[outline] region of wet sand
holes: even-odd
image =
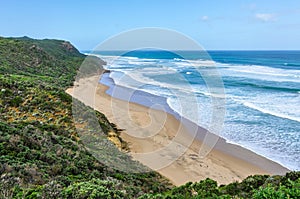
[[[196,128],[191,122],[184,120],[180,121],[170,114],[163,111],[152,109],[148,107],[114,98],[105,93],[108,87],[99,83],[100,75],[90,77],[81,79],[74,83],[74,87],[65,91],[85,104],[105,114],[109,121],[115,123],[119,128],[124,130],[121,134],[122,139],[129,143],[130,153],[133,159],[137,160],[166,177],[175,185],[182,185],[189,181],[198,181],[207,178],[215,179],[219,184],[227,184],[234,181],[240,181],[249,175],[260,174],[283,174],[288,171],[286,168],[251,151],[237,145],[229,144],[223,139],[212,134],[207,134],[206,130],[202,128]],[[197,129],[192,133],[191,129]]]

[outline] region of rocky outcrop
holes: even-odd
[[[62,44],[63,48],[70,52],[74,52],[76,49],[75,48],[70,42],[64,41]]]

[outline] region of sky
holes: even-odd
[[[109,0],[105,1],[99,0],[74,1],[69,0],[35,1],[0,0],[0,36],[11,37],[27,36],[38,39],[49,38],[68,40],[80,50],[90,50],[94,48],[100,43],[113,36],[122,32],[137,28],[150,27],[166,28],[177,31],[197,41],[204,49],[211,50],[300,50],[300,0],[185,0],[153,0],[149,1],[143,0]]]

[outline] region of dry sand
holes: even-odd
[[[213,149],[204,157],[199,156],[199,149],[206,147],[200,140],[194,139],[191,133],[187,131],[184,125],[172,115],[164,112],[133,103],[129,103],[112,97],[106,94],[107,87],[99,83],[99,75],[90,77],[81,79],[75,83],[73,88],[69,88],[66,92],[78,99],[87,105],[105,114],[109,121],[115,123],[119,128],[124,130],[121,134],[122,139],[129,143],[130,153],[135,160],[137,160],[166,177],[175,185],[182,185],[189,181],[198,181],[202,179],[209,178],[216,180],[220,184],[226,184],[235,181],[240,181],[249,175],[260,174],[283,174],[289,170],[278,164],[239,146],[227,143],[223,139],[219,138]]]

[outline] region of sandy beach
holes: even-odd
[[[220,184],[227,184],[234,181],[240,181],[249,175],[260,174],[283,174],[289,170],[276,163],[239,146],[227,143],[224,139],[220,138],[212,150],[204,157],[199,156],[199,149],[207,146],[199,139],[194,139],[193,135],[189,133],[185,126],[172,115],[159,110],[152,109],[138,104],[128,102],[113,98],[104,92],[109,88],[99,83],[100,74],[90,77],[81,79],[74,83],[74,88],[69,88],[66,92],[78,99],[87,105],[105,114],[109,121],[116,124],[119,128],[124,130],[121,134],[122,139],[129,143],[130,153],[134,159],[139,161],[152,169],[156,170],[161,174],[166,177],[175,185],[181,185],[189,181],[198,181],[202,179],[209,178],[216,180]]]

